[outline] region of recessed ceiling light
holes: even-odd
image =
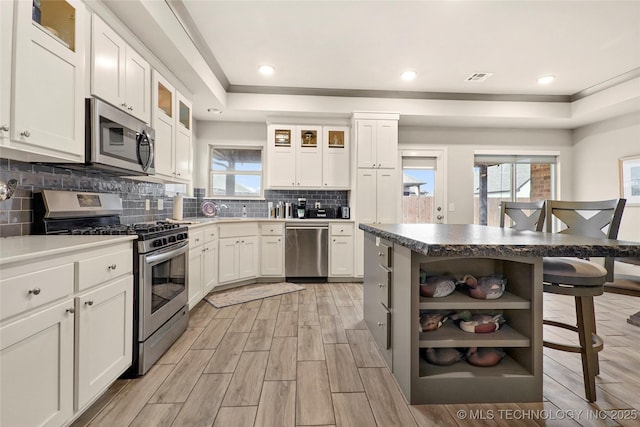
[[[538,78],[538,84],[544,85],[549,84],[555,80],[555,76],[553,75],[546,75]]]
[[[408,81],[412,80],[416,78],[417,74],[415,71],[409,70],[408,71],[404,71],[401,75],[401,78],[406,81]]]
[[[264,75],[271,75],[273,74],[275,70],[273,66],[267,65],[261,65],[259,68],[259,72]]]

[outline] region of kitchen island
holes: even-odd
[[[542,256],[616,256],[631,257],[640,255],[640,243],[548,233],[542,233],[476,225],[402,224],[373,225],[359,224],[365,235],[364,318],[382,355],[410,404],[494,402],[533,402],[542,400]],[[420,297],[419,287],[421,270],[428,276],[446,275],[459,277],[468,274],[478,277],[500,274],[507,279],[506,290],[500,298],[490,300],[476,299],[460,289],[447,296],[439,298]],[[455,313],[464,310],[474,313],[501,314],[506,323],[493,333],[475,334],[462,331],[454,322],[446,321],[438,330],[420,333],[419,317],[421,312]],[[422,357],[426,349],[455,348],[464,350],[474,348],[490,347],[502,349],[507,354],[497,365],[489,367],[472,366],[464,360],[445,366],[430,364]]]

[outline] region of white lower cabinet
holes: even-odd
[[[73,416],[73,405],[74,335],[74,308],[73,299],[69,298],[57,304],[21,319],[0,327],[0,370],[2,377],[0,384],[0,426],[58,426],[63,424]]]
[[[35,256],[30,260],[1,265],[0,274],[0,300],[20,309],[0,312],[0,370],[2,377],[0,384],[0,426],[54,426],[67,425],[94,401],[115,380],[132,364],[132,347],[133,280],[132,267],[133,253],[131,239],[71,253],[61,250],[57,256]],[[16,285],[22,290],[16,292]]]
[[[277,224],[269,223],[261,224],[260,263],[260,276],[284,277],[284,227],[282,223]]]
[[[190,232],[189,238],[190,242],[189,259],[188,293],[189,303],[190,310],[211,291],[217,283],[217,275],[218,257],[217,250],[218,246],[217,235],[217,226],[212,226],[201,229],[200,228]]]
[[[132,277],[128,275],[116,280],[95,290],[87,292],[76,298],[76,336],[77,356],[76,387],[77,391],[75,408],[79,409],[91,402],[93,398],[111,384],[124,370],[130,366],[132,358],[132,328],[133,296]]]
[[[338,277],[353,276],[354,272],[354,226],[351,224],[330,224],[330,235],[329,256],[330,260],[329,269],[329,277]]]
[[[219,283],[229,282],[257,277],[258,273],[258,238],[254,236],[243,236],[240,237],[220,239],[219,244]]]
[[[219,265],[218,274],[218,283],[221,284],[242,280],[254,278],[258,276],[259,272],[259,260],[258,223],[241,223],[221,224],[219,230],[219,242],[218,261]]]

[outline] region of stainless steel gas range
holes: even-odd
[[[188,323],[188,227],[165,223],[121,224],[122,202],[118,194],[44,190],[34,195],[34,229],[36,234],[134,234],[139,237],[134,245],[134,291],[133,360],[128,375],[144,375],[180,335],[186,330]]]

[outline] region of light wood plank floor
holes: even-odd
[[[640,299],[608,293],[596,299],[598,330],[605,340],[605,348],[601,354],[596,404],[585,402],[579,355],[544,349],[544,402],[530,404],[408,405],[377,351],[362,319],[362,284],[335,283],[330,284],[305,284],[306,290],[217,310],[203,301],[192,310],[188,330],[144,377],[117,381],[73,426],[81,426],[311,426],[520,426],[640,426],[640,328],[627,324],[626,318],[640,309]],[[568,320],[573,318],[573,298],[544,294],[544,317]],[[545,338],[574,338],[556,330],[545,330]]]

